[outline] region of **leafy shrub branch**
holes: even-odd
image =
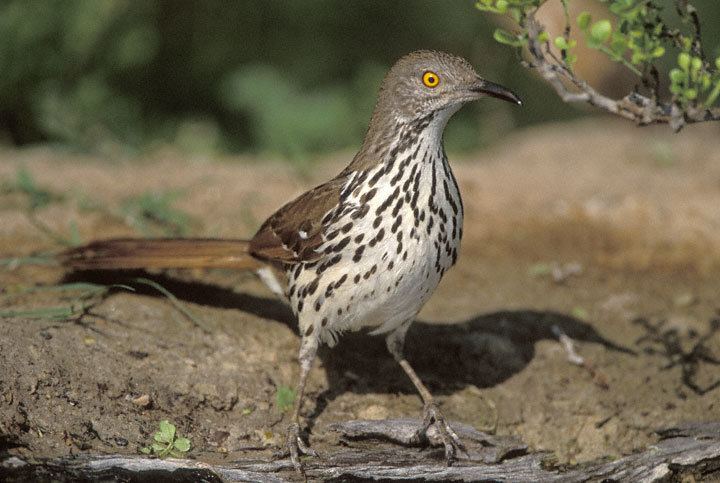
[[[670,8],[663,9],[658,0],[596,0],[608,6],[612,19],[593,19],[589,12],[583,12],[573,20],[569,13],[569,0],[560,0],[565,14],[565,26],[562,34],[551,39],[545,27],[536,18],[537,10],[548,0],[476,0],[478,10],[511,16],[518,29],[515,33],[498,28],[493,35],[496,41],[526,51],[528,55],[526,66],[535,69],[554,89],[564,102],[585,102],[640,124],[667,123],[677,132],[689,123],[720,120],[720,108],[715,106],[720,95],[720,57],[713,60],[707,58],[702,48],[700,18],[696,9],[688,0],[674,0],[673,4],[677,17],[673,23],[668,21]],[[610,59],[621,64],[638,77],[638,83],[632,91],[620,99],[613,99],[598,92],[574,71],[577,42],[570,37],[573,27],[581,32],[587,46],[602,52]],[[674,56],[674,65],[662,74],[658,66]]]

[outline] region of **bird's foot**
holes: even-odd
[[[430,426],[434,425],[445,450],[445,457],[448,466],[452,465],[456,458],[457,451],[467,454],[464,445],[456,433],[448,423],[435,402],[433,401],[425,404],[423,412],[423,426],[419,429],[414,438],[419,442],[428,442],[427,432]]]
[[[297,472],[304,474],[304,469],[299,457],[302,455],[307,455],[315,457],[319,457],[318,453],[303,441],[300,435],[299,423],[292,423],[288,428],[287,432],[286,447],[290,454],[290,459]]]

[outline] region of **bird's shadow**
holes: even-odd
[[[463,322],[439,324],[416,320],[407,334],[405,352],[407,359],[433,394],[450,394],[470,384],[482,388],[495,386],[522,370],[534,357],[536,343],[541,340],[557,340],[555,326],[575,341],[597,343],[610,350],[633,354],[634,352],[603,337],[588,323],[567,315],[549,311],[516,310],[481,314]],[[405,374],[386,349],[384,337],[357,333],[345,333],[335,348],[322,347],[318,356],[327,373],[329,388],[318,397],[318,404],[310,419],[310,424],[321,413],[328,402],[346,391],[358,393],[416,393],[415,389]],[[180,300],[221,308],[235,309],[287,325],[297,332],[297,324],[288,306],[278,299],[240,293],[219,286],[198,281],[186,281],[163,274],[149,274],[143,271],[87,271],[67,274],[65,282],[81,281],[108,284],[132,284],[132,279],[139,276],[150,278],[164,287]],[[142,285],[134,285],[138,292],[148,295],[161,296],[155,289]]]

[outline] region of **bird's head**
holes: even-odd
[[[461,107],[464,103],[490,96],[521,105],[520,99],[508,89],[480,77],[466,59],[442,52],[423,50],[410,53],[397,61],[387,74],[382,84],[377,108],[385,111],[406,121],[422,117],[433,112],[446,111],[451,114]]]

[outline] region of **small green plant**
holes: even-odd
[[[277,387],[276,398],[276,406],[281,412],[285,412],[292,408],[296,397],[296,392],[291,388],[287,386],[282,385]]]
[[[169,456],[180,458],[184,456],[191,449],[191,443],[189,439],[184,437],[178,437],[175,426],[167,420],[162,420],[159,424],[159,430],[153,434],[153,442],[149,445],[141,448],[140,452],[144,454],[153,455],[159,458],[165,458]]]

